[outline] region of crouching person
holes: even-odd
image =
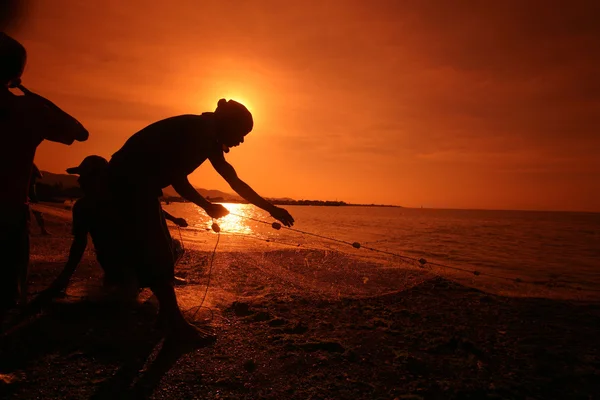
[[[92,240],[98,261],[104,272],[103,285],[106,290],[116,295],[120,299],[126,301],[134,301],[137,297],[139,290],[131,259],[127,250],[127,243],[123,226],[115,211],[115,198],[108,188],[108,161],[102,157],[93,155],[85,158],[79,166],[67,169],[67,173],[79,175],[78,181],[84,196],[76,201],[72,209],[73,225],[73,242],[70,249],[69,258],[64,269],[50,287],[40,297],[45,300],[57,296],[66,289],[72,276],[80,262],[87,246],[88,233]]]
[[[38,297],[37,304],[41,304],[58,296],[65,291],[73,274],[80,262],[87,246],[88,233],[92,240],[98,261],[104,272],[104,287],[116,300],[126,303],[134,302],[137,298],[140,288],[150,286],[147,278],[148,272],[140,268],[139,255],[132,251],[130,244],[133,238],[128,237],[134,233],[127,229],[128,223],[126,214],[119,210],[118,193],[111,192],[108,177],[108,161],[102,157],[93,155],[85,158],[79,166],[67,169],[67,173],[79,175],[78,182],[83,192],[84,196],[75,202],[72,210],[73,216],[73,241],[65,268],[49,288]],[[179,241],[171,240],[172,250],[169,256],[172,261],[182,256],[183,249]],[[188,226],[185,219],[175,217],[162,210],[163,215],[169,220],[182,227]],[[174,284],[186,284],[185,280],[176,277]],[[163,313],[165,308],[163,304],[159,304]]]

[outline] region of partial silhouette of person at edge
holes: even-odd
[[[23,287],[27,273],[29,258],[29,235],[28,226],[29,218],[28,193],[34,158],[37,147],[44,139],[69,145],[76,141],[85,141],[89,136],[88,132],[77,120],[43,97],[30,91],[22,85],[21,79],[26,62],[26,50],[19,42],[0,31],[0,137],[2,141],[0,148],[0,181],[2,185],[0,196],[0,247],[3,257],[3,261],[0,267],[0,327],[9,310],[15,306],[19,297],[23,298],[27,288]],[[11,89],[20,91],[21,95],[14,94]]]
[[[224,153],[244,142],[244,138],[253,128],[252,116],[245,106],[232,100],[220,99],[215,112],[207,112],[200,115],[182,115],[169,118],[153,123],[130,137],[121,149],[114,154],[109,162],[109,177],[112,191],[120,195],[121,203],[119,208],[137,258],[135,266],[141,270],[142,284],[150,287],[159,301],[159,320],[166,329],[167,336],[187,343],[208,344],[214,341],[215,337],[200,331],[186,321],[178,306],[173,284],[174,266],[169,233],[161,209],[160,198],[163,188],[171,185],[179,195],[202,208],[213,218],[221,218],[230,213],[223,205],[210,203],[195,190],[188,180],[188,175],[208,159],[219,174],[230,184],[231,188],[251,203],[267,211],[286,226],[291,226],[295,221],[286,210],[275,206],[264,199],[239,178],[234,168],[225,160]]]
[[[63,270],[47,290],[43,291],[30,305],[35,308],[44,304],[65,291],[73,274],[80,262],[87,246],[88,232],[93,242],[97,260],[104,272],[103,286],[105,290],[113,299],[125,304],[136,300],[140,287],[134,266],[137,261],[137,254],[132,253],[129,244],[131,237],[124,227],[123,215],[116,211],[120,204],[120,195],[111,193],[108,180],[108,161],[101,156],[93,155],[85,158],[78,166],[67,169],[67,173],[79,175],[78,182],[83,192],[84,196],[76,201],[72,209],[72,224],[73,242],[71,246],[68,260]],[[182,218],[177,218],[163,210],[166,219],[170,220],[182,227],[187,227],[187,222]],[[181,254],[181,246],[173,239],[172,244],[173,258],[177,259]],[[186,282],[179,279],[179,283]]]
[[[43,176],[41,172],[38,168],[34,162],[30,179],[29,194],[29,202],[34,204],[39,202],[37,195],[37,180],[42,178]],[[34,216],[40,230],[40,234],[46,236],[50,235],[45,226],[45,223],[42,212],[32,209],[32,213]]]

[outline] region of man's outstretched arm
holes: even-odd
[[[282,222],[286,226],[292,226],[294,222],[293,217],[285,209],[275,206],[263,198],[248,185],[239,178],[233,166],[226,161],[222,154],[218,156],[210,158],[211,163],[215,169],[229,184],[233,190],[245,199],[258,207],[263,209],[271,214],[275,218]]]
[[[34,128],[40,132],[45,139],[69,145],[75,141],[86,141],[89,136],[88,132],[79,121],[61,109],[49,100],[29,90],[21,85],[17,87],[25,94],[22,96],[24,107],[24,112],[30,123],[34,124]]]
[[[219,204],[214,204],[208,201],[201,195],[197,191],[188,181],[187,176],[184,176],[177,179],[171,183],[176,192],[185,199],[197,205],[205,210],[210,217],[215,218],[220,218],[227,215],[229,213],[226,208]]]
[[[75,237],[70,249],[69,258],[63,270],[50,286],[50,287],[39,294],[37,298],[33,300],[31,307],[40,306],[44,303],[53,299],[66,289],[72,276],[81,260],[85,251],[87,244],[87,234],[85,235],[79,235]]]

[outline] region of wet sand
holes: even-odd
[[[89,250],[75,275],[67,298],[59,299],[9,332],[0,342],[0,398],[131,398],[180,399],[185,398],[258,399],[591,399],[600,397],[600,356],[597,343],[600,336],[600,303],[492,295],[433,275],[416,277],[409,271],[402,279],[412,283],[400,292],[364,298],[315,294],[276,273],[269,277],[256,263],[244,264],[243,253],[218,253],[220,269],[212,274],[213,281],[204,307],[196,313],[195,320],[213,317],[208,324],[219,337],[213,346],[191,349],[164,341],[155,326],[156,302],[146,290],[141,295],[139,304],[131,308],[117,307],[93,294],[101,283],[101,272]],[[33,225],[30,292],[43,290],[62,269],[70,244],[68,211],[45,214],[53,237],[39,237]],[[211,251],[188,251],[183,262],[178,265],[177,274],[189,280],[190,285],[177,288],[181,304],[191,318],[204,293]],[[289,250],[280,250],[261,257],[270,263],[290,257]]]

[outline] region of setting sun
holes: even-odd
[[[48,97],[77,117],[93,133],[88,140],[57,159],[58,145],[43,142],[35,156],[41,170],[60,172],[92,152],[109,158],[132,134],[151,123],[174,115],[214,111],[219,98],[233,99],[245,105],[254,115],[256,137],[229,156],[249,182],[260,182],[261,192],[268,196],[444,208],[480,208],[599,211],[600,198],[597,125],[599,116],[595,106],[595,47],[590,36],[560,31],[565,40],[551,40],[547,52],[563,62],[550,62],[542,56],[538,36],[530,36],[530,25],[512,20],[513,16],[531,10],[510,11],[499,6],[497,12],[478,10],[489,27],[515,25],[506,35],[494,35],[470,21],[463,6],[405,4],[401,2],[378,2],[372,6],[356,1],[266,6],[264,2],[243,4],[182,2],[178,7],[165,8],[161,3],[135,1],[104,8],[94,3],[37,2],[14,34],[27,47],[29,62],[23,79],[29,87]],[[229,191],[228,185],[201,172],[190,177],[194,185]],[[562,25],[550,21],[539,29],[551,32]],[[273,155],[270,163],[252,163],[264,154]]]

